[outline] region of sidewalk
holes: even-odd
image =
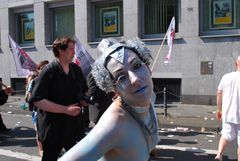
[[[170,127],[181,128],[187,128],[202,131],[214,131],[218,132],[221,128],[221,122],[217,121],[215,116],[216,114],[216,106],[204,105],[194,105],[188,104],[176,103],[174,104],[168,104],[167,112],[167,116],[165,116],[165,108],[161,106],[156,106],[156,110],[159,121],[159,127],[162,128]]]
[[[10,96],[8,99],[7,103],[1,106],[0,107],[0,111],[5,113],[14,114],[30,114],[31,116],[31,112],[28,109],[24,110],[20,108],[20,105],[25,102],[24,97],[24,95],[19,95],[21,96]]]
[[[156,106],[156,110],[159,121],[159,127],[162,128],[185,128],[192,129],[200,131],[219,131],[220,127],[221,127],[221,123],[217,121],[215,116],[216,110],[216,106],[202,105],[196,105],[177,103],[173,103],[175,104],[168,104],[167,112],[167,116],[164,115],[165,110],[163,106],[157,105]],[[20,104],[24,102],[24,97],[23,95],[21,96],[10,96],[7,103],[4,105],[0,107],[1,111],[6,113],[21,114],[30,114],[31,116],[31,112],[27,110],[29,109],[23,110],[20,108]]]

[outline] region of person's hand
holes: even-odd
[[[7,95],[11,95],[13,91],[13,88],[10,86],[6,86],[8,87],[4,89],[5,94]]]
[[[78,116],[76,115],[80,114],[81,110],[81,106],[80,108],[78,104],[72,104],[74,105],[69,105],[67,108],[67,110],[66,114],[72,116]]]
[[[217,120],[220,121],[221,121],[222,117],[222,111],[221,110],[217,110],[216,115]]]

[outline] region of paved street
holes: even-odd
[[[161,140],[158,146],[157,156],[151,160],[168,161],[184,161],[188,160],[201,161],[210,161],[215,157],[216,151],[219,135],[214,132],[202,132],[182,127],[177,127],[175,128],[161,128],[159,131],[159,135]],[[13,128],[11,132],[9,133],[0,134],[0,161],[30,160],[35,161],[39,160],[38,155],[37,149],[35,141],[35,132],[32,124],[30,115],[24,114],[10,114],[4,113],[3,116],[4,121],[9,128]],[[227,156],[224,157],[224,161],[233,161],[236,159],[236,155],[234,151],[236,147],[229,146],[227,150]]]
[[[220,136],[215,129],[217,126],[213,119],[206,119],[206,117],[212,118],[214,114],[208,113],[215,107],[201,107],[207,109],[205,112],[206,116],[201,114],[200,110],[195,112],[190,105],[187,109],[189,113],[185,112],[184,117],[178,109],[182,110],[187,107],[179,107],[177,108],[169,108],[169,117],[162,117],[161,113],[163,109],[157,109],[157,111],[160,121],[159,135],[161,140],[157,146],[157,155],[151,160],[154,161],[212,161],[216,153],[218,142]],[[0,133],[0,161],[38,161],[39,159],[35,139],[35,133],[33,125],[31,121],[31,111],[19,109],[19,106],[23,100],[18,98],[10,98],[8,103],[1,107],[1,111],[3,111],[3,119],[8,128],[12,128],[12,131],[8,133]],[[236,141],[228,146],[224,155],[224,161],[236,161]],[[196,117],[190,117],[194,111]],[[194,126],[197,122],[202,126]]]
[[[4,122],[8,128],[12,128],[13,129],[9,132],[5,133],[0,133],[0,160],[3,161],[27,160],[37,161],[39,160],[36,142],[35,139],[35,131],[33,125],[31,121],[31,117],[30,115],[22,114],[9,114],[5,113],[4,112],[3,117]]]
[[[152,161],[191,161],[191,160],[196,161],[212,161],[215,156],[217,152],[217,148],[218,142],[220,135],[215,132],[207,132],[195,131],[195,130],[182,127],[179,127],[175,128],[168,128],[160,129],[159,131],[159,135],[161,139],[160,144],[156,147],[159,149],[157,153],[157,157]],[[235,148],[236,150],[236,145],[232,144],[226,148],[226,152],[224,154],[224,161],[236,161],[236,155]]]

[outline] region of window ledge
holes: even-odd
[[[21,46],[22,49],[34,49],[36,47],[34,46]]]
[[[201,35],[198,37],[203,38],[212,38],[225,37],[240,37],[240,34],[228,34],[224,35]]]
[[[165,38],[141,38],[141,40],[146,42],[149,41],[161,41]],[[179,40],[183,38],[182,36],[178,36],[174,37],[174,40]],[[167,38],[166,37],[166,39],[167,39]]]
[[[50,45],[45,45],[47,49],[48,48],[52,48],[54,46]]]
[[[140,38],[141,40],[145,42],[150,41],[161,41],[164,39],[162,38]],[[101,42],[96,41],[94,42],[88,42],[88,45],[97,45]],[[176,36],[175,35],[174,40],[179,40],[183,38],[182,36]],[[116,39],[119,41],[121,40]]]
[[[33,46],[20,46],[20,48],[25,49],[35,49],[37,47]],[[10,49],[12,49],[11,46]]]
[[[87,42],[88,45],[97,45],[101,42],[95,41],[97,42]]]
[[[113,38],[120,42],[124,40],[124,36],[114,37],[109,36],[109,37],[96,38],[96,39],[91,41],[91,40],[86,43],[89,45],[97,45],[103,40],[101,39],[109,38]]]

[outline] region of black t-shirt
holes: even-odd
[[[112,102],[113,93],[112,92],[107,94],[103,91],[97,86],[95,81],[94,78],[91,73],[89,73],[86,79],[89,90],[88,89],[89,95],[93,97],[93,101],[94,103],[93,105],[89,105],[90,108],[93,107],[97,108],[99,111],[97,118],[94,119],[96,120],[92,120],[96,123],[99,120],[101,116],[111,104]]]
[[[40,74],[35,84],[30,102],[35,102],[44,99],[46,99],[55,103],[63,105],[69,105],[79,103],[82,97],[88,90],[87,86],[86,81],[83,76],[81,69],[76,64],[72,63],[69,66],[69,72],[70,73],[66,74],[57,60],[54,60],[53,62],[46,66]],[[48,112],[38,109],[38,119],[37,123],[39,136],[40,140],[50,143],[55,143],[63,141],[64,143],[68,143],[77,140],[81,139],[83,132],[83,122],[81,114],[74,117],[64,114],[54,113]]]

